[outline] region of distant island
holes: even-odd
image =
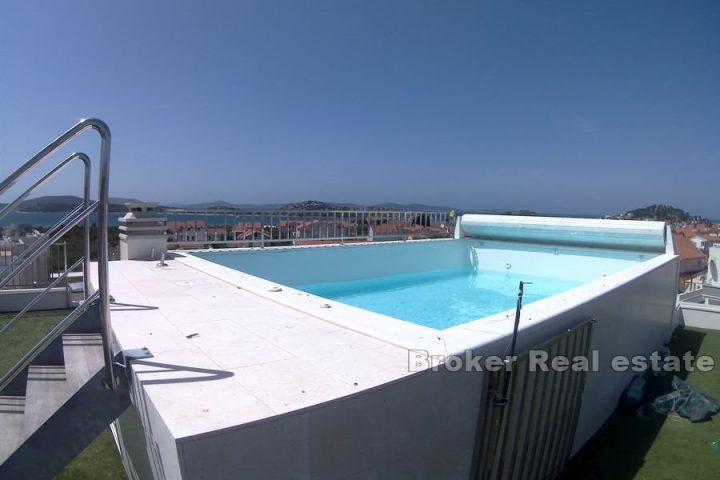
[[[669,205],[661,204],[655,204],[642,208],[631,210],[617,217],[618,219],[633,220],[646,220],[663,221],[671,223],[686,223],[709,224],[713,223],[708,219],[700,216],[692,215],[684,210]]]
[[[82,203],[82,198],[75,196],[65,195],[63,196],[44,196],[26,200],[18,206],[17,211],[24,213],[36,213],[40,212],[45,213],[68,212]],[[110,199],[108,209],[112,212],[124,212],[128,209],[124,206],[125,201],[131,201],[128,199],[113,199]],[[0,204],[1,209],[8,204]]]
[[[230,211],[237,210],[245,211],[250,210],[254,211],[267,210],[304,210],[308,211],[317,210],[393,210],[416,211],[434,211],[445,212],[450,211],[453,207],[441,206],[435,206],[420,204],[409,204],[385,203],[366,205],[351,203],[333,203],[316,200],[307,200],[299,202],[286,204],[234,204],[224,201],[218,201],[206,203],[188,204],[173,204],[162,206],[162,208],[169,211],[188,210]]]
[[[522,216],[537,216],[541,215],[534,211],[530,210],[522,209],[524,210],[510,211],[506,211],[502,213],[503,215]]]

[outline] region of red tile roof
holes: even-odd
[[[699,250],[697,248],[693,242],[683,235],[673,233],[673,241],[675,252],[683,260],[705,259],[705,255]]]
[[[260,231],[264,228],[262,222],[241,222],[236,225],[233,230],[234,232],[239,233],[256,231]]]
[[[401,221],[393,221],[395,222],[390,222],[383,224],[377,225],[373,225],[373,232],[378,235],[383,234],[389,234],[393,233],[402,232],[405,226],[405,222]]]
[[[169,231],[178,231],[188,229],[197,229],[206,228],[206,222],[201,220],[189,220],[185,222],[179,221],[168,221],[165,228]]]
[[[168,221],[166,224],[166,230],[173,232],[176,231],[184,229],[184,222],[176,221]]]
[[[189,220],[185,222],[185,227],[188,229],[194,228],[197,229],[202,228],[206,228],[207,226],[206,222],[202,220]]]

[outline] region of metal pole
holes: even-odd
[[[111,133],[107,125],[99,120],[92,120],[93,126],[100,135],[101,139],[99,183],[98,230],[98,286],[100,293],[100,306],[99,310],[101,323],[103,330],[103,347],[106,366],[106,380],[108,388],[115,391],[118,386],[118,380],[114,374],[113,335],[110,316],[109,281],[108,263],[109,259],[108,250],[108,210]]]
[[[516,343],[522,307],[522,301],[524,293],[524,285],[528,284],[532,284],[532,282],[528,282],[520,281],[518,290],[514,326],[510,350],[510,355],[504,362],[512,364],[516,349]],[[508,391],[512,372],[512,368],[509,373],[504,374],[503,390],[500,395],[497,395],[493,402],[496,406],[503,407],[507,405],[509,401],[510,392]]]
[[[86,300],[90,295],[90,239],[91,219],[89,214],[85,220],[83,228],[83,291],[83,299]],[[84,208],[88,208],[90,204],[91,172],[91,167],[89,159],[85,163],[84,191],[83,200]]]

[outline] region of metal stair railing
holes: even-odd
[[[109,389],[116,390],[119,384],[114,372],[114,357],[109,305],[108,250],[108,214],[109,170],[111,135],[108,126],[98,118],[83,119],[41,150],[0,183],[0,196],[40,163],[72,139],[88,129],[94,129],[100,136],[98,199],[90,202],[90,159],[85,153],[74,153],[61,162],[0,211],[0,219],[15,211],[24,199],[75,160],[85,163],[83,203],[74,208],[43,234],[27,249],[0,273],[0,288],[22,272],[28,265],[74,227],[84,221],[83,257],[59,275],[57,279],[30,302],[10,323],[19,320],[36,302],[82,263],[85,300],[53,329],[5,374],[0,379],[0,392],[46,348],[55,340],[93,304],[99,302],[99,317],[103,342],[106,383]],[[90,247],[90,216],[97,212],[98,244],[98,289],[91,296],[89,279]]]
[[[82,205],[86,208],[90,206],[90,198],[91,164],[90,159],[85,153],[76,152],[69,156],[49,172],[37,181],[11,203],[5,206],[0,212],[0,220],[1,220],[17,209],[26,198],[41,186],[45,184],[61,171],[69,164],[77,160],[82,161],[84,168],[83,199]],[[87,248],[83,253],[84,260],[83,265],[84,272],[88,270],[90,260],[89,249],[90,243],[89,241],[90,217],[86,217],[84,231],[84,243]],[[84,276],[84,283],[85,291],[89,291],[89,277]],[[57,224],[47,230],[51,231]]]
[[[8,283],[34,260],[56,242],[69,231],[83,221],[86,221],[90,214],[94,213],[100,203],[96,201],[85,208],[80,205],[71,211],[69,215],[51,228],[37,239],[31,246],[16,257],[14,261],[3,270],[0,274],[0,289]]]
[[[67,277],[69,273],[75,270],[85,259],[81,257],[71,266],[66,269],[41,292],[25,305],[22,310],[0,328],[0,335],[6,330],[16,321],[24,316],[35,305],[52,289],[55,287]],[[2,386],[0,386],[0,391],[2,391]]]

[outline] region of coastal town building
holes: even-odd
[[[702,285],[705,275],[706,266],[707,266],[706,256],[703,252],[699,250],[693,242],[682,234],[673,233],[673,241],[675,252],[680,258],[679,277],[679,287],[681,291],[685,291],[696,288]]]

